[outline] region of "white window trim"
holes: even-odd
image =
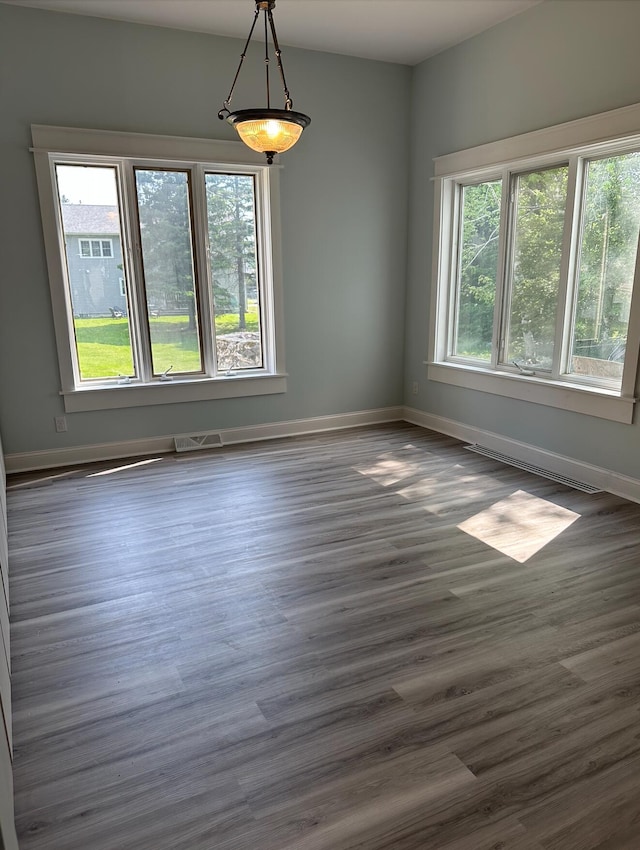
[[[629,424],[633,421],[640,340],[640,250],[636,268],[630,312],[624,370],[621,390],[613,390],[573,380],[546,378],[486,368],[479,364],[448,360],[446,348],[448,336],[450,280],[449,255],[454,223],[454,203],[455,183],[480,181],[499,177],[507,170],[533,169],[551,165],[575,156],[597,156],[640,147],[640,103],[439,157],[434,160],[434,224],[429,335],[426,364],[428,379],[479,391],[523,400]]]
[[[113,249],[113,242],[112,238],[94,237],[93,238],[84,236],[79,238],[80,251],[79,256],[83,259],[92,259],[97,258],[112,259],[114,258]],[[100,242],[100,254],[93,254],[92,242]],[[89,249],[90,253],[86,255],[82,253],[82,245],[83,241],[89,243]],[[107,255],[103,254],[103,245],[105,242],[109,243],[111,253]]]
[[[279,166],[266,167],[261,155],[236,142],[59,127],[32,125],[33,152],[39,193],[62,392],[66,412],[96,410],[281,393],[287,390],[287,376],[284,359],[284,318],[281,251]],[[271,269],[270,285],[262,292],[263,338],[266,342],[264,368],[230,375],[181,377],[168,382],[153,381],[123,385],[117,381],[80,383],[77,379],[74,353],[72,349],[73,322],[63,265],[64,250],[58,221],[59,213],[52,177],[53,159],[65,156],[94,158],[108,157],[165,163],[184,163],[214,170],[216,165],[240,172],[248,168],[258,172],[256,180],[261,182],[266,205],[263,211],[266,227],[260,230],[262,238],[259,248],[266,269]]]

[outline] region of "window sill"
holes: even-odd
[[[632,397],[622,397],[615,391],[537,377],[501,372],[489,371],[471,366],[451,363],[435,363],[427,361],[429,380],[447,383],[456,386],[553,407],[627,424],[632,424],[636,399]]]
[[[175,379],[166,383],[88,386],[69,391],[63,391],[65,411],[69,413],[187,402],[277,394],[287,392],[287,376],[283,374],[258,376],[254,374],[184,380]]]

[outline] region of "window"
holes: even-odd
[[[85,258],[92,257],[99,257],[112,258],[113,256],[112,241],[110,240],[80,239],[80,255]]]
[[[640,313],[640,282],[638,245],[640,232],[640,105],[436,159],[435,287],[433,293],[428,378],[622,421],[631,423],[638,358]]]
[[[63,393],[67,410],[81,410],[282,392],[286,389],[282,352],[281,288],[278,261],[278,170],[267,167],[242,144],[33,126],[36,166],[45,234]]]

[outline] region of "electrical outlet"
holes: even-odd
[[[413,382],[412,387],[412,393],[413,395],[417,395],[419,390],[419,387],[418,382]]]
[[[67,421],[65,416],[59,416],[54,418],[56,432],[61,433],[67,431]]]

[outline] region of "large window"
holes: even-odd
[[[428,376],[432,379],[628,422],[632,419],[639,344],[640,283],[638,246],[640,231],[640,133],[621,133],[606,141],[606,130],[630,124],[640,128],[640,106],[436,159],[436,190],[435,277]],[[552,149],[560,139],[570,144]]]
[[[281,303],[277,242],[277,172],[256,159],[241,144],[33,127],[35,155],[52,292],[63,394],[68,411],[280,392],[285,390],[281,335]]]

